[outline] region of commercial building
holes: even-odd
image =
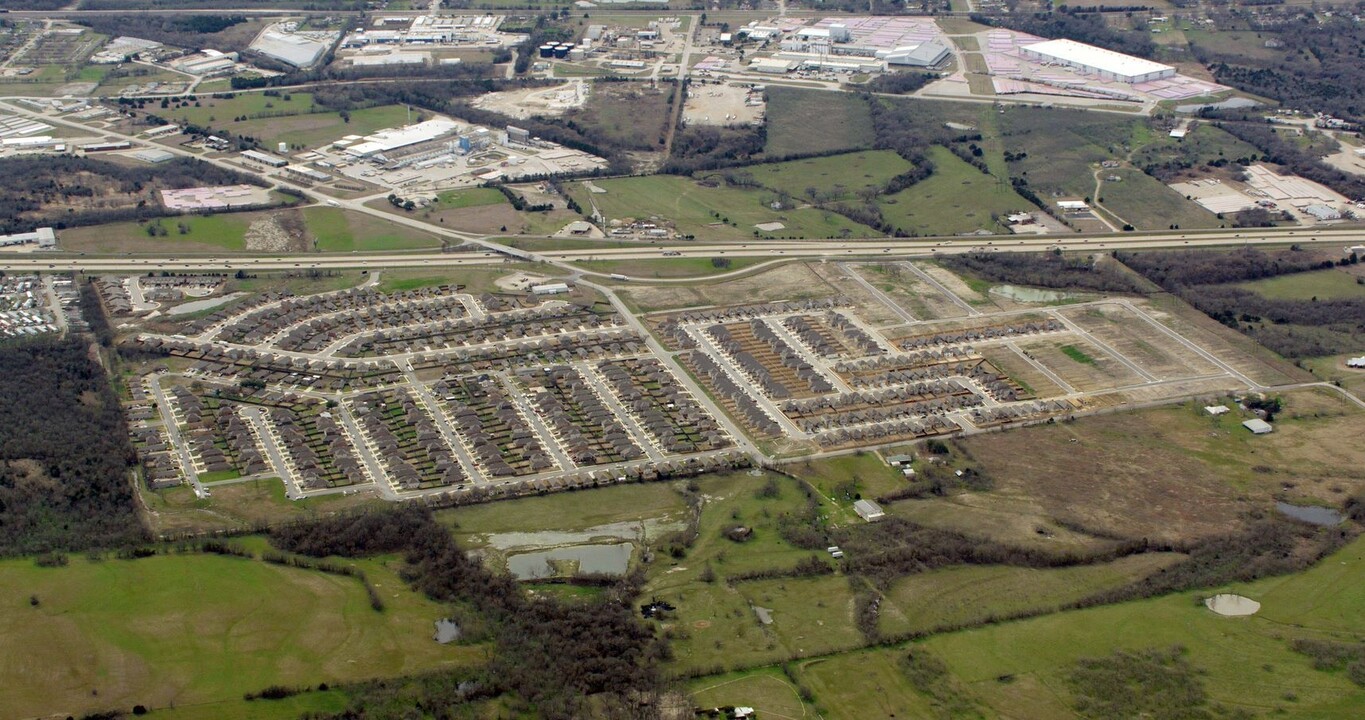
[[[534,295],[541,296],[567,293],[570,287],[565,283],[550,283],[548,284],[536,285],[531,287],[531,290]]]
[[[241,153],[242,158],[249,161],[270,167],[279,168],[285,167],[290,163],[285,159],[271,154],[253,150],[248,150]]]
[[[943,62],[951,56],[951,51],[946,44],[934,40],[916,45],[899,47],[889,50],[877,52],[876,57],[883,60],[889,65],[896,65],[918,67],[933,67]]]
[[[7,235],[0,235],[0,247],[10,247],[31,244],[36,244],[39,249],[56,249],[55,231],[50,227],[38,228],[32,232]]]
[[[795,70],[800,64],[800,60],[773,58],[756,58],[750,62],[749,69],[754,72],[773,74],[783,74]]]
[[[299,68],[306,68],[314,65],[329,48],[337,36],[335,33],[315,33],[316,36],[292,33],[273,27],[262,32],[250,46],[252,50]]]
[[[308,182],[326,182],[331,180],[331,176],[320,171],[304,166],[291,166],[285,170],[285,175]]]
[[[1066,39],[1057,39],[1023,46],[1019,49],[1025,58],[1047,63],[1056,63],[1096,75],[1102,80],[1112,80],[1131,84],[1166,78],[1177,74],[1174,67]]]

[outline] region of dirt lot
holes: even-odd
[[[746,100],[750,94],[748,89],[720,84],[699,84],[695,83],[690,86],[688,96],[684,105],[683,120],[688,125],[730,126],[747,125],[762,121],[765,105],[747,105]]]
[[[655,311],[687,307],[713,305],[719,306],[831,297],[842,295],[842,287],[837,287],[820,276],[805,264],[789,264],[741,278],[719,283],[690,285],[632,286],[625,294],[644,311]]]
[[[1104,304],[1064,310],[1060,313],[1089,332],[1158,379],[1168,379],[1212,374],[1221,372],[1216,366],[1150,325],[1124,306]]]
[[[474,100],[473,105],[478,108],[495,112],[514,118],[541,117],[555,117],[560,116],[570,109],[582,107],[586,101],[590,86],[582,80],[574,80],[559,86],[548,88],[537,88],[497,92],[484,94]]]

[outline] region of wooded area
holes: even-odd
[[[494,574],[465,552],[425,508],[412,504],[393,509],[281,527],[272,532],[272,543],[284,550],[316,557],[335,555],[353,557],[402,551],[408,564],[405,578],[432,599],[474,609],[490,626],[495,649],[485,674],[462,685],[430,678],[407,686],[407,707],[435,707],[475,697],[510,694],[512,703],[545,718],[568,720],[585,717],[615,717],[610,708],[624,709],[656,698],[661,692],[660,662],[667,657],[667,646],[637,619],[632,605],[642,578],[631,575],[593,600],[563,602],[546,597],[529,598],[511,576]],[[394,693],[388,687],[359,688],[350,709],[334,718],[352,720],[383,717]]]
[[[243,175],[191,158],[178,158],[153,166],[129,166],[102,160],[74,156],[18,155],[0,159],[0,176],[7,179],[0,187],[0,233],[25,232],[36,226],[70,227],[149,218],[170,215],[155,196],[156,189],[177,189],[209,185],[253,184],[264,187],[265,183],[254,176]]]
[[[42,338],[0,345],[0,481],[0,555],[24,554],[126,544],[147,539],[138,517],[130,471],[136,460],[120,404],[101,365],[92,359],[92,351],[86,340]]]

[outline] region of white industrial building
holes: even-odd
[[[539,296],[561,294],[569,292],[569,286],[565,283],[551,283],[532,286],[531,290],[533,294]]]
[[[1111,80],[1132,84],[1170,77],[1176,74],[1175,67],[1066,39],[1057,39],[1023,46],[1019,49],[1025,58],[1046,63],[1056,63],[1096,75],[1102,80]]]
[[[56,249],[55,231],[50,227],[43,227],[32,232],[7,235],[0,235],[0,247],[9,247],[30,244],[36,244],[39,249]]]
[[[408,146],[436,139],[457,130],[458,124],[450,119],[438,118],[395,129],[385,129],[363,138],[364,142],[355,143],[344,148],[345,154],[358,158],[366,158]]]
[[[251,45],[250,49],[295,67],[306,68],[314,65],[331,46],[338,35],[337,33],[311,33],[307,34],[290,32],[285,28],[293,24],[287,23],[282,26],[268,28],[259,35]]]

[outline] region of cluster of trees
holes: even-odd
[[[102,366],[92,358],[90,346],[81,339],[40,338],[0,345],[0,439],[0,554],[32,554],[58,549],[69,550],[142,542],[147,536],[137,514],[130,470],[136,463],[122,409]]]
[[[16,11],[47,11],[60,9],[69,4],[66,0],[8,0],[5,4],[5,9]]]
[[[937,80],[939,76],[934,73],[910,71],[880,74],[864,85],[863,89],[875,93],[910,94]]]
[[[1244,248],[1228,252],[1203,250],[1157,251],[1115,254],[1120,261],[1153,281],[1164,289],[1180,295],[1187,286],[1202,286],[1249,281],[1332,267],[1332,263],[1313,253],[1297,249],[1266,251],[1254,248]]]
[[[195,49],[210,47],[226,51],[243,49],[252,39],[248,36],[234,48],[219,41],[226,38],[212,37],[248,21],[243,15],[182,14],[168,13],[162,14],[142,13],[138,14],[83,14],[73,21],[90,28],[95,32],[111,36],[132,35],[174,46]],[[102,3],[110,0],[86,0],[86,5]],[[83,9],[104,10],[103,6]]]
[[[632,605],[643,578],[632,575],[594,601],[561,602],[546,598],[529,599],[511,577],[490,573],[478,559],[470,558],[427,509],[411,504],[398,508],[281,527],[272,532],[272,543],[284,550],[316,557],[403,553],[409,568],[404,575],[415,588],[438,601],[472,608],[489,621],[495,649],[485,677],[465,689],[461,702],[475,686],[488,696],[507,692],[541,717],[567,719],[599,715],[592,710],[602,703],[623,705],[628,701],[658,695],[662,684],[659,665],[667,656],[667,648],[636,616]],[[435,678],[416,685],[408,707],[426,708],[450,698],[452,684]],[[371,701],[363,690],[352,708],[337,718],[381,717],[369,711],[381,705],[382,696]]]
[[[261,181],[191,158],[179,158],[154,166],[129,166],[96,159],[65,156],[38,156],[20,155],[0,159],[0,175],[7,179],[0,189],[0,233],[29,231],[35,226],[51,225],[58,228],[130,220],[140,220],[169,214],[156,200],[151,191],[160,188],[176,189],[196,186],[247,183],[262,185]],[[94,202],[107,197],[107,203]]]
[[[1196,38],[1191,39],[1191,48],[1197,60],[1209,66],[1218,81],[1258,95],[1274,98],[1287,106],[1307,111],[1322,112],[1344,118],[1365,119],[1365,88],[1358,81],[1361,63],[1360,47],[1365,46],[1365,27],[1353,21],[1351,11],[1329,17],[1296,9],[1251,20],[1251,28],[1257,31],[1257,38],[1277,39],[1284,48],[1276,57],[1222,52]],[[1356,3],[1355,13],[1365,12],[1365,3]]]
[[[1105,292],[1136,293],[1142,291],[1137,283],[1118,267],[1082,257],[1074,257],[1050,253],[973,253],[969,254],[947,256],[941,259],[948,268],[997,282],[1065,289],[1084,289]]]
[[[755,128],[727,128],[707,126],[693,126],[675,131],[670,155],[661,169],[663,173],[685,175],[752,163],[762,153],[766,142],[766,125]],[[775,160],[779,158],[763,158],[767,160]]]
[[[162,9],[169,11],[188,9],[216,9],[223,6],[222,0],[81,0],[80,9],[87,11],[105,11],[151,9]],[[258,8],[274,10],[284,9],[357,11],[366,9],[370,2],[366,0],[283,0],[232,0],[231,6],[239,8]]]

